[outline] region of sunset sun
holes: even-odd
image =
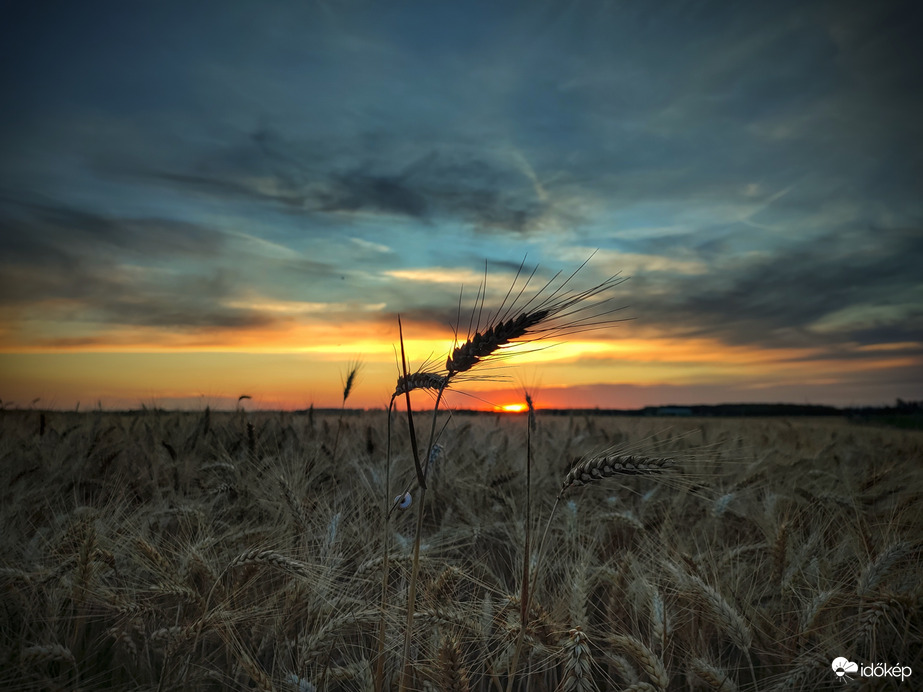
[[[496,407],[495,411],[496,410],[501,412],[516,413],[522,412],[527,410],[527,405],[523,403],[513,403]]]

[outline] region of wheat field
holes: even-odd
[[[390,506],[415,479],[405,418],[393,413],[389,475],[387,412],[352,414],[229,412],[172,413],[150,410],[131,413],[0,412],[3,542],[0,688],[23,690],[353,690],[396,689],[405,665],[407,690],[836,690],[842,683],[830,668],[833,659],[906,666],[922,676],[923,433],[854,425],[841,419],[679,419],[541,415],[531,433],[530,591],[527,614],[521,613],[526,509],[527,416],[440,413],[422,520],[409,653],[404,648],[416,516]],[[562,489],[573,467],[613,453],[668,459],[673,465],[656,474],[612,475]],[[852,680],[857,689],[889,689],[900,680]]]

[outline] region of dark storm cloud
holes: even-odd
[[[862,231],[841,230],[785,247],[766,257],[735,260],[725,258],[706,276],[662,279],[640,276],[631,280],[634,310],[645,322],[652,319],[668,329],[690,335],[715,337],[734,344],[761,344],[765,346],[832,345],[848,341],[869,344],[920,340],[923,335],[923,307],[919,304],[922,287],[918,265],[923,252],[923,234],[917,229],[867,229]],[[841,320],[821,328],[824,318],[832,319],[839,313]],[[655,297],[645,300],[645,290],[660,288]]]
[[[396,214],[419,218],[426,216],[428,206],[427,199],[398,176],[372,175],[359,171],[354,171],[337,176],[328,182],[326,190],[318,194],[315,203],[319,202],[318,211],[335,212],[372,211]]]
[[[327,181],[324,191],[317,194],[314,200],[306,200],[307,205],[317,204],[315,210],[327,212],[370,211],[401,215],[422,220],[465,221],[472,224],[476,229],[499,229],[520,232],[530,230],[541,212],[543,206],[532,199],[523,199],[521,192],[514,190],[504,192],[487,186],[489,179],[466,182],[452,178],[447,172],[433,168],[428,178],[422,181],[409,180],[401,176],[373,175],[358,171],[334,175]]]
[[[260,189],[244,180],[236,180],[213,175],[207,175],[192,173],[159,172],[151,174],[153,178],[158,179],[182,191],[193,193],[204,193],[221,198],[237,200],[248,198],[253,201],[273,203],[302,210],[305,204],[305,196],[293,190],[283,188],[270,191]]]
[[[907,346],[897,347],[899,340],[906,337],[906,333],[888,329],[890,330],[875,330],[875,334],[868,335],[864,342],[860,337],[854,340],[858,343],[876,346],[882,344],[888,345],[886,349],[872,348],[857,350],[848,346],[840,346],[832,343],[829,348],[823,352],[779,360],[778,362],[808,363],[814,361],[836,360],[853,361],[860,365],[864,362],[873,363],[884,360],[901,359],[920,359],[923,354],[923,346],[913,344],[909,342]]]
[[[86,258],[65,254],[68,270],[65,274],[57,268],[36,264],[0,265],[0,304],[15,310],[40,305],[42,318],[60,322],[79,321],[94,325],[168,327],[182,329],[227,328],[247,329],[268,326],[279,321],[256,310],[223,306],[221,302],[238,293],[233,277],[219,274],[208,277],[185,276],[165,273],[153,276],[140,276],[104,259],[90,261]]]
[[[120,218],[54,203],[28,203],[0,198],[0,246],[6,261],[41,261],[69,249],[79,254],[115,252],[141,257],[183,256],[195,259],[214,255],[225,247],[225,236],[217,231],[200,225],[167,218]]]
[[[47,301],[65,301],[71,306],[63,317],[114,324],[190,328],[224,327],[229,328],[250,328],[268,325],[272,320],[252,310],[223,307],[221,302],[239,293],[239,282],[231,271],[219,269],[185,272],[180,266],[169,268],[170,262],[201,262],[220,257],[228,249],[225,235],[201,225],[166,219],[113,217],[58,204],[4,204],[0,208],[0,303],[17,309]]]
[[[0,204],[0,303],[15,320],[39,318],[50,322],[106,326],[141,326],[188,331],[214,328],[242,330],[291,324],[298,318],[299,302],[318,303],[332,302],[343,307],[325,312],[326,317],[344,322],[360,318],[367,306],[355,297],[364,290],[378,302],[386,299],[403,305],[412,302],[413,288],[373,282],[354,251],[344,248],[344,257],[353,257],[349,267],[311,259],[311,255],[263,242],[260,238],[219,231],[202,224],[159,218],[134,218],[95,212],[48,200],[25,202],[3,200]],[[284,306],[291,301],[291,312],[266,311],[261,304],[275,301]],[[71,342],[65,339],[34,339],[36,345],[63,347]],[[372,252],[362,264],[377,261],[380,252]],[[78,336],[72,345],[91,345]]]
[[[397,153],[399,142],[381,143],[371,152],[361,150],[367,138],[360,136],[334,150],[311,142],[287,141],[278,133],[264,128],[254,135],[241,138],[234,146],[205,154],[186,171],[155,171],[100,165],[101,174],[158,180],[181,191],[203,193],[231,201],[247,198],[299,213],[334,214],[365,213],[399,216],[429,224],[462,220],[476,229],[499,229],[520,232],[531,230],[548,205],[537,197],[530,181],[507,160],[482,160],[477,152],[465,151],[453,145],[403,156]]]
[[[674,2],[648,6],[525,6],[513,9],[472,2],[464,12],[443,8],[352,6],[347,13],[281,2],[273,14],[244,9],[210,14],[205,8],[183,8],[183,22],[171,26],[169,2],[138,17],[112,15],[125,34],[107,37],[83,15],[71,19],[88,31],[60,37],[64,46],[81,47],[77,61],[36,77],[64,84],[71,98],[120,117],[129,114],[140,126],[110,149],[98,140],[87,156],[100,172],[142,170],[181,190],[331,215],[380,214],[433,223],[460,222],[481,230],[535,231],[548,214],[573,227],[582,218],[564,213],[567,200],[594,196],[616,210],[649,201],[709,203],[727,197],[749,181],[777,189],[800,181],[808,207],[837,187],[890,199],[910,193],[921,159],[899,142],[920,133],[919,63],[912,34],[918,14],[901,4],[781,2],[768,6]],[[550,197],[543,200],[508,151],[521,151]],[[151,64],[163,49],[150,35],[152,28],[170,39],[170,59]],[[32,106],[54,97],[47,84],[30,92]],[[152,89],[162,100],[165,117],[160,119]],[[25,42],[20,48],[30,57],[38,49]],[[99,37],[93,45],[74,36]],[[124,51],[127,44],[147,50]]]

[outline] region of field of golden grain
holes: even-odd
[[[923,433],[857,426],[838,419],[679,419],[541,415],[532,434],[530,597],[525,629],[521,627],[526,505],[526,416],[439,414],[439,454],[434,455],[424,505],[410,651],[403,654],[417,505],[384,519],[394,500],[415,478],[405,417],[393,417],[389,489],[387,413],[332,415],[273,413],[56,413],[0,412],[0,473],[3,555],[0,571],[0,688],[23,690],[354,690],[395,689],[406,662],[409,690],[837,690],[843,683],[830,666],[835,658],[912,669],[911,681],[848,673],[855,689],[908,689],[923,672]],[[676,465],[658,474],[615,475],[559,492],[572,465],[604,452],[672,459]]]

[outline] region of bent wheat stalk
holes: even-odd
[[[521,653],[528,621],[530,592],[530,574],[529,569],[531,558],[531,478],[532,456],[532,431],[535,426],[535,410],[531,394],[527,391],[525,395],[526,404],[529,412],[527,423],[526,490],[526,500],[524,530],[524,542],[522,576],[520,600],[520,628],[510,666],[506,691],[512,692],[516,671]]]

